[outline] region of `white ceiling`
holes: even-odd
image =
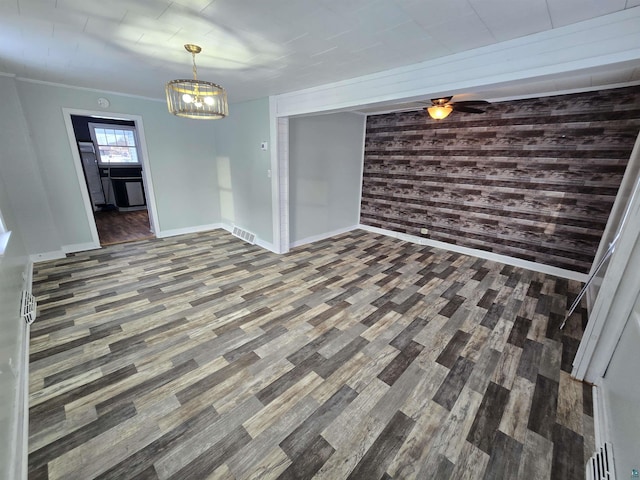
[[[203,51],[197,58],[199,78],[218,83],[226,87],[231,103],[292,91],[432,59],[567,25],[640,5],[639,0],[174,0],[0,0],[0,71],[26,78],[163,99],[166,80],[191,77],[191,57],[182,47],[187,42],[203,46]],[[561,90],[629,82],[640,79],[640,63],[629,63],[614,71],[577,72],[571,76],[540,81],[537,88]]]

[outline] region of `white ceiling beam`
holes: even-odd
[[[635,61],[640,65],[640,8],[633,8],[575,24],[425,62],[279,95],[275,96],[277,116],[289,116],[351,108],[372,103],[398,100],[441,92],[457,92],[487,87],[508,82],[566,73],[624,62]]]

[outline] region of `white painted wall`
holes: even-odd
[[[221,221],[228,225],[236,225],[257,235],[263,244],[271,244],[273,240],[272,203],[272,184],[269,176],[271,167],[271,149],[267,144],[267,150],[261,150],[261,142],[270,142],[269,98],[230,105],[228,118],[217,121],[215,130],[216,156],[213,163],[217,170],[218,189]]]
[[[23,109],[18,96],[16,81],[10,77],[0,77],[0,149],[0,164],[5,181],[4,188],[12,204],[16,219],[20,224],[28,253],[45,252],[60,249],[60,242],[47,191],[37,159],[34,147],[34,139],[29,130]],[[67,137],[63,136],[60,141],[65,141]]]
[[[358,225],[365,122],[365,116],[349,113],[338,113],[309,117],[291,118],[289,122],[289,186],[290,240],[293,246],[341,231],[353,228]]]
[[[25,440],[22,429],[24,416],[26,412],[22,393],[26,394],[27,376],[28,372],[25,363],[25,350],[28,340],[28,334],[26,325],[19,315],[21,292],[24,287],[23,275],[27,272],[30,266],[25,245],[21,233],[17,227],[7,188],[19,175],[14,175],[14,169],[6,167],[11,160],[6,156],[5,141],[0,127],[0,143],[3,147],[0,151],[0,211],[11,235],[4,255],[0,256],[0,422],[0,478],[13,479],[22,478],[20,468],[24,467],[26,459]]]
[[[159,223],[157,232],[190,228],[218,223],[220,218],[218,184],[215,163],[214,123],[179,118],[169,114],[163,102],[74,88],[63,87],[17,80],[16,85],[20,103],[24,111],[43,184],[47,202],[37,201],[36,206],[39,211],[28,213],[39,231],[26,234],[27,239],[49,237],[57,230],[59,237],[57,249],[67,245],[88,243],[92,240],[63,119],[62,108],[98,110],[97,97],[107,97],[112,104],[105,111],[105,116],[116,116],[119,112],[142,116],[156,198]],[[42,222],[44,207],[50,205],[55,228]],[[9,122],[12,116],[1,109],[0,122]],[[31,247],[30,253],[53,250],[47,246],[48,250]],[[22,218],[25,210],[20,206],[15,213]],[[22,190],[29,184],[23,180],[19,185]]]

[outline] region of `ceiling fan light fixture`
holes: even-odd
[[[430,117],[436,120],[441,120],[447,117],[454,109],[449,105],[433,105],[435,106],[428,107],[427,110]]]
[[[185,49],[193,56],[193,79],[182,79],[172,80],[167,83],[165,88],[168,108],[169,112],[177,116],[196,119],[220,119],[228,116],[228,107],[226,91],[223,87],[214,83],[197,79],[197,70],[195,60],[195,55],[201,52],[201,47],[191,44],[185,44]]]

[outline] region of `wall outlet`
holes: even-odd
[[[426,228],[421,228],[420,231],[421,234],[428,234],[429,232],[430,231]]]

